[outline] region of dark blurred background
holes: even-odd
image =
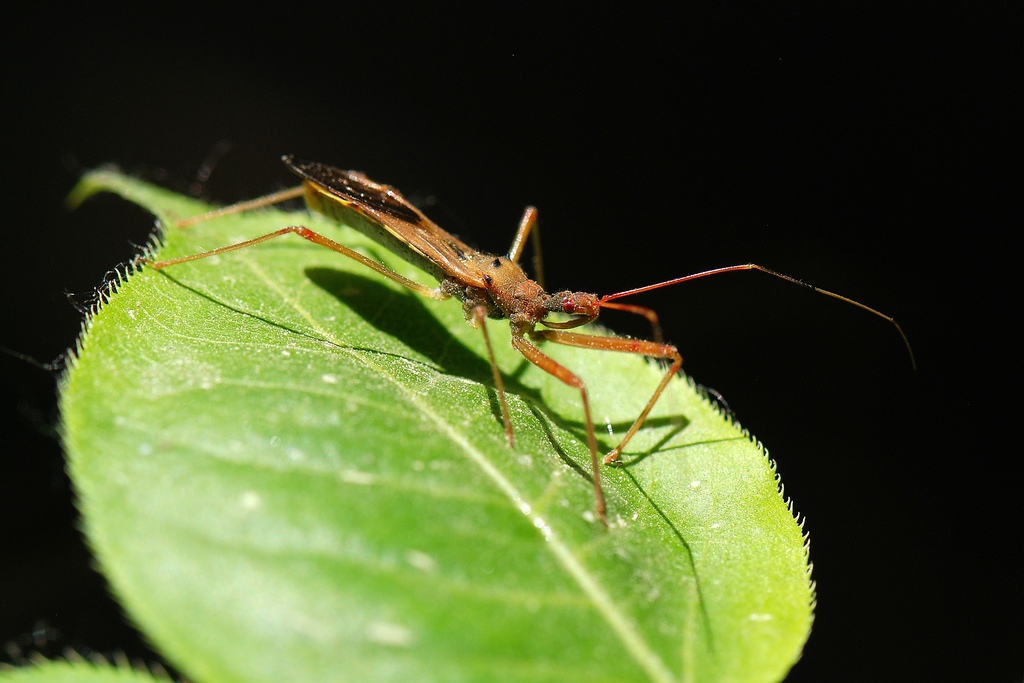
[[[39,10],[3,25],[5,226],[0,230],[0,345],[42,363],[57,361],[78,335],[82,313],[114,267],[129,260],[152,231],[152,217],[112,197],[99,197],[72,214],[61,203],[82,171],[106,163],[188,193],[207,157],[222,152],[201,194],[222,203],[260,195],[292,182],[277,159],[286,152],[360,170],[429,202],[428,214],[468,242],[495,253],[507,249],[523,206],[540,207],[549,285],[608,293],[713,267],[754,261],[864,302],[897,318],[913,343],[919,366],[915,373],[895,329],[865,312],[756,273],[730,274],[662,290],[634,300],[657,309],[693,378],[721,393],[744,425],[768,446],[809,533],[819,600],[814,632],[789,681],[902,680],[1020,681],[1024,675],[1024,592],[1020,571],[1022,466],[1016,427],[1021,417],[1021,280],[1010,237],[1022,227],[1021,15],[921,5],[921,12],[884,3],[838,5],[587,9],[583,12],[467,4],[458,11],[338,4],[327,10],[312,5],[187,14],[176,4],[135,14]],[[0,353],[0,637],[6,661],[63,648],[151,657],[107,593],[80,536],[55,426],[55,374],[8,353]],[[613,329],[641,333],[632,320],[607,316]]]

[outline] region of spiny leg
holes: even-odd
[[[602,523],[607,527],[606,503],[601,482],[600,464],[587,391],[584,382],[576,375],[553,359],[546,355],[537,347],[525,338],[514,334],[512,338],[512,344],[526,359],[564,383],[580,391],[587,429],[587,438],[592,461],[592,476],[595,498],[595,511]]]
[[[532,333],[532,337],[574,347],[638,354],[654,358],[672,360],[672,364],[653,393],[648,402],[620,442],[603,460],[604,464],[611,464],[618,461],[622,450],[640,428],[672,378],[682,366],[682,358],[677,349],[672,345],[656,342],[615,337],[602,337],[558,330],[540,330]],[[588,439],[594,440],[593,424],[588,411],[587,416]]]

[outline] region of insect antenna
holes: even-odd
[[[912,368],[916,370],[916,360],[909,340],[899,324],[891,317],[858,301],[818,287],[798,279],[756,264],[750,263],[712,269],[681,277],[625,291],[603,296],[599,299],[598,306],[603,307],[631,311],[643,315],[647,315],[636,309],[648,310],[641,307],[630,307],[624,304],[608,303],[614,300],[704,277],[730,272],[756,270],[858,307],[891,323],[897,330],[908,352]],[[656,325],[657,318],[655,314],[652,324]]]

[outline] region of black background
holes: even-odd
[[[1022,549],[1020,422],[1020,281],[1009,237],[1021,229],[1020,18],[859,3],[852,6],[778,6],[560,11],[464,7],[459,11],[335,5],[333,10],[298,4],[229,15],[150,9],[143,14],[43,13],[4,25],[4,227],[0,229],[1,345],[41,361],[52,361],[74,343],[82,318],[67,296],[86,306],[111,269],[129,259],[153,228],[151,217],[113,198],[99,197],[71,215],[61,203],[81,171],[106,162],[184,192],[221,141],[231,144],[201,191],[219,203],[257,196],[291,182],[277,158],[287,152],[366,172],[432,204],[427,212],[448,229],[489,252],[506,250],[523,205],[540,207],[549,285],[607,293],[716,266],[755,261],[882,309],[903,324],[919,360],[915,373],[893,327],[856,309],[756,273],[730,274],[663,290],[636,301],[657,308],[692,377],[720,392],[745,426],[768,446],[809,532],[819,599],[814,632],[788,680],[1020,680],[1024,675],[1024,604],[1019,556]],[[2,429],[0,452],[0,639],[9,661],[36,648],[51,653],[63,647],[150,657],[109,597],[81,539],[55,430],[55,376],[9,354],[0,354]],[[607,316],[610,326],[634,333],[630,320]],[[49,626],[32,645],[32,630]]]

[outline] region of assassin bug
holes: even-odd
[[[567,290],[549,294],[542,288],[537,210],[527,206],[507,256],[499,256],[476,250],[436,225],[394,188],[374,182],[361,173],[314,162],[300,161],[287,154],[281,161],[304,182],[300,186],[180,221],[179,227],[304,196],[308,208],[356,228],[392,252],[437,278],[440,284],[434,288],[409,279],[366,256],[303,226],[289,226],[255,238],[191,255],[165,260],[144,262],[157,269],[245,248],[291,233],[353,259],[420,294],[433,299],[457,298],[462,302],[464,315],[469,324],[482,330],[489,358],[505,431],[510,446],[514,445],[514,435],[501,376],[484,319],[509,319],[512,346],[529,361],[567,385],[579,390],[592,464],[592,478],[597,516],[607,525],[605,499],[601,483],[600,464],[616,464],[623,449],[635,435],[673,377],[681,368],[682,358],[676,347],[661,341],[657,315],[652,309],[615,301],[625,297],[711,275],[742,270],[757,270],[857,306],[894,324],[914,360],[908,339],[894,319],[858,302],[756,264],[727,266],[604,296]],[[636,354],[669,362],[669,366],[653,394],[617,446],[600,459],[586,385],[577,375],[544,353],[534,342],[545,341],[576,347]],[[602,308],[621,310],[647,317],[654,331],[654,341],[583,334],[569,330],[597,320]],[[537,265],[537,280],[529,279],[519,264],[527,238],[532,235]],[[567,320],[547,320],[553,312],[572,316]]]

